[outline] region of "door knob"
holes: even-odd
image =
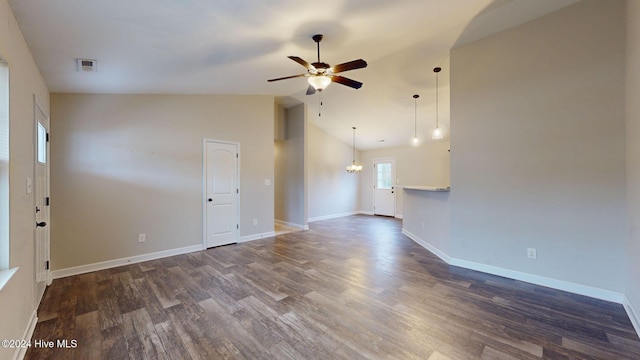
[[[36,220],[36,228],[39,227],[44,227],[48,224],[47,223],[43,221],[44,222],[37,222]]]
[[[208,202],[212,202],[213,201],[212,198],[208,198]]]

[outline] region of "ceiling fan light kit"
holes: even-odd
[[[368,65],[363,59],[359,59],[333,66],[320,61],[320,43],[323,38],[323,34],[317,34],[311,37],[317,43],[317,62],[309,63],[301,58],[296,56],[287,56],[292,60],[307,68],[307,73],[271,79],[267,80],[270,82],[301,77],[307,77],[309,86],[305,95],[312,95],[317,91],[319,92],[327,88],[333,82],[341,84],[358,90],[363,84],[360,82],[335,74],[356,69],[364,68]]]
[[[331,84],[331,80],[328,76],[322,75],[315,75],[317,76],[312,76],[308,77],[308,82],[315,90],[320,91],[324,90],[327,87]]]

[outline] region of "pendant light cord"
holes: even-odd
[[[419,97],[418,93],[413,95],[414,101],[414,145],[417,145],[417,100]]]
[[[438,75],[437,71],[436,74],[436,128],[440,127],[439,126],[438,117],[439,111],[438,107],[439,103],[439,99],[438,98],[439,94]]]
[[[441,68],[439,67],[434,68],[434,70],[436,74],[436,129],[440,128],[439,127],[438,115],[439,113],[439,98],[438,100],[439,94],[439,78],[438,74],[441,70]]]
[[[356,127],[353,127],[353,155],[352,164],[355,164],[355,133]]]
[[[417,137],[417,99],[414,95],[414,138]]]

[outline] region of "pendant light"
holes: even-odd
[[[356,165],[355,158],[355,133],[356,127],[353,127],[353,157],[352,164],[346,167],[347,172],[350,173],[358,173],[362,171],[362,165]]]
[[[412,140],[412,145],[415,146],[419,145],[419,139],[417,136],[417,98],[419,98],[419,94],[415,94],[413,95],[414,103],[414,136]]]
[[[436,126],[432,133],[432,139],[435,140],[439,140],[443,139],[443,135],[442,131],[439,127],[438,116],[438,74],[441,70],[440,66],[433,69],[433,70],[436,74]]]

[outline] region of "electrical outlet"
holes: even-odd
[[[253,219],[253,224],[254,226],[258,225],[258,219]]]
[[[142,233],[138,235],[138,242],[141,243],[146,241],[146,234]]]
[[[527,257],[531,259],[536,259],[537,257],[537,250],[534,248],[527,248]]]

